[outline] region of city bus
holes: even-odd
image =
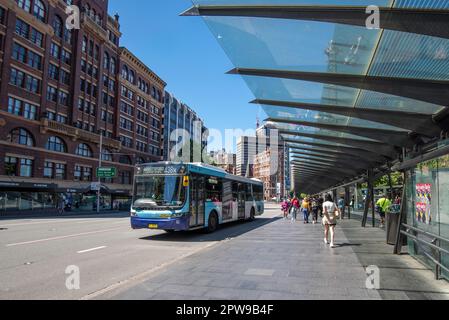
[[[259,180],[240,177],[229,174],[224,170],[206,164],[196,163],[183,163],[161,162],[157,163],[137,165],[136,171],[131,212],[131,225],[133,229],[143,229],[164,230],[168,232],[203,229],[207,232],[214,232],[220,224],[243,220],[253,221],[255,217],[263,214],[264,210],[263,194],[264,196],[263,183]]]

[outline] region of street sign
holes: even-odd
[[[97,178],[115,178],[117,175],[117,168],[113,167],[100,167],[102,168],[97,168],[96,175]]]

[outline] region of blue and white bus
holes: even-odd
[[[257,216],[263,214],[264,210],[263,194],[263,183],[259,180],[240,177],[232,175],[221,169],[209,165],[196,163],[180,163],[163,162],[159,163],[138,165],[134,181],[133,203],[131,209],[131,225],[133,229],[153,229],[164,230],[168,232],[200,229],[204,229],[208,232],[214,232],[220,224],[241,220],[252,220]]]

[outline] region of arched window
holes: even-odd
[[[61,17],[60,17],[57,15],[55,15],[53,22],[53,28],[56,36],[60,38],[62,38],[63,32],[63,23]]]
[[[122,69],[122,76],[124,79],[128,79],[128,77],[129,71],[127,66],[125,64]]]
[[[130,70],[129,72],[129,76],[128,80],[129,82],[134,84],[135,74],[133,70]]]
[[[131,165],[132,163],[132,162],[129,156],[123,155],[121,156],[120,157],[119,162],[123,164],[126,164]]]
[[[46,12],[45,6],[44,6],[43,2],[39,0],[35,0],[34,3],[33,13],[36,18],[43,22],[45,22]]]
[[[27,146],[34,147],[35,145],[34,136],[33,138],[32,134],[25,129],[21,128],[16,128],[10,132],[9,139],[10,142],[13,143]]]
[[[110,58],[108,53],[106,52],[104,53],[103,68],[106,70],[108,70],[110,65]]]
[[[65,143],[62,139],[58,137],[52,136],[47,140],[46,147],[47,150],[52,151],[64,153],[68,152],[67,151],[67,147]]]
[[[102,152],[102,159],[103,161],[107,161],[111,162],[113,161],[113,157],[111,152],[109,150],[105,149],[103,149]]]
[[[116,60],[113,56],[110,61],[110,72],[113,74],[117,73],[116,72]]]
[[[86,144],[82,143],[83,144],[79,144],[76,150],[76,155],[88,158],[92,158],[93,157],[93,153],[90,147]]]

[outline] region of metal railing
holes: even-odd
[[[425,246],[426,246],[437,251],[436,258],[432,256],[428,253],[422,250],[424,255],[431,261],[435,264],[435,279],[440,280],[440,271],[443,270],[449,273],[449,269],[441,263],[441,254],[443,253],[449,255],[449,250],[441,247],[441,242],[449,243],[449,239],[440,236],[417,228],[404,223],[402,223],[400,233],[405,236],[414,241],[418,246],[421,250]],[[424,235],[429,237],[433,239],[432,241],[427,241],[410,232],[411,231]],[[407,230],[402,230],[404,228]]]

